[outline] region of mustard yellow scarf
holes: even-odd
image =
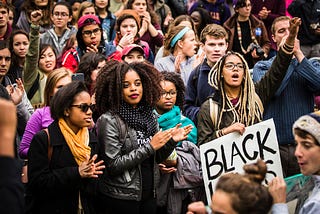
[[[62,133],[74,157],[78,165],[79,165],[84,161],[85,161],[87,156],[90,156],[91,150],[92,149],[88,146],[89,142],[89,132],[87,127],[81,128],[76,135],[75,133],[74,133],[70,127],[69,127],[64,119],[59,119],[59,126]]]

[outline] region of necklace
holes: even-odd
[[[250,51],[247,50],[249,49],[245,50],[242,44],[242,37],[241,28],[238,20],[236,20],[237,24],[237,31],[240,45],[241,49],[244,54],[246,54]],[[252,41],[255,41],[255,37],[252,32],[251,27],[251,23],[250,19],[248,19],[250,32],[251,33],[251,37]]]

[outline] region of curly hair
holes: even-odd
[[[87,87],[90,91],[92,90],[91,85],[92,85],[92,81],[91,76],[93,70],[97,69],[99,63],[106,60],[106,57],[102,54],[93,52],[89,52],[82,56],[78,67],[77,73],[83,73],[84,75],[84,80]]]
[[[179,106],[180,110],[184,111],[183,110],[183,107],[185,99],[185,86],[183,81],[180,75],[174,72],[162,71],[161,73],[163,82],[164,81],[168,81],[174,84],[176,88],[177,92],[176,102],[175,105],[178,106]]]
[[[125,78],[126,73],[131,70],[135,71],[140,77],[142,83],[143,89],[143,96],[141,101],[153,107],[155,106],[160,97],[160,93],[162,89],[160,85],[161,76],[159,72],[156,70],[152,64],[145,62],[126,64],[128,63],[111,60],[106,63],[106,64],[100,71],[97,77],[96,84],[96,108],[100,114],[110,111],[114,113],[118,111],[123,101],[123,82]]]
[[[267,188],[260,183],[265,179],[267,169],[265,162],[259,159],[256,163],[246,165],[243,167],[245,174],[243,175],[235,173],[229,173],[224,175],[220,177],[218,182],[216,186],[216,191],[220,190],[227,193],[231,196],[231,206],[237,213],[242,214],[267,214],[271,208],[273,203],[273,199]]]
[[[208,11],[208,10],[205,9],[200,7],[198,7],[193,10],[194,11],[190,14],[192,15],[192,13],[196,12],[198,12],[201,18],[199,25],[197,26],[197,30],[194,32],[197,32],[197,35],[200,36],[201,32],[208,24],[212,24],[213,22],[213,21]]]
[[[242,123],[246,126],[252,125],[258,121],[261,121],[264,108],[260,99],[258,95],[256,94],[254,84],[250,76],[248,64],[245,60],[242,55],[236,52],[230,51],[225,55],[214,65],[209,73],[208,77],[208,81],[209,85],[210,85],[221,93],[221,110],[219,114],[219,118],[217,126],[218,129],[221,129],[220,125],[222,120],[222,115],[227,111],[232,111],[234,120]],[[227,97],[224,87],[224,78],[222,77],[222,73],[227,57],[232,55],[239,57],[244,65],[244,76],[241,85],[241,90],[239,100],[239,115],[231,102]]]

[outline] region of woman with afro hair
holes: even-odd
[[[155,105],[159,99],[161,90],[160,83],[160,74],[150,63],[135,63],[129,64],[116,61],[109,61],[100,72],[97,78],[96,93],[96,106],[101,115],[97,122],[98,139],[102,146],[102,156],[106,165],[106,169],[99,187],[101,194],[100,198],[102,201],[98,204],[109,204],[103,207],[103,213],[128,213],[139,214],[143,213],[156,214],[156,195],[155,191],[160,177],[157,163],[160,163],[168,157],[175,147],[178,142],[186,138],[191,131],[190,127],[182,128],[179,125],[167,130],[158,130],[158,124],[153,112]]]

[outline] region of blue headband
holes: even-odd
[[[171,48],[174,47],[174,46],[178,40],[180,40],[184,35],[184,34],[190,30],[192,30],[188,27],[186,27],[182,29],[179,33],[175,35],[173,39],[171,41],[170,46]]]

